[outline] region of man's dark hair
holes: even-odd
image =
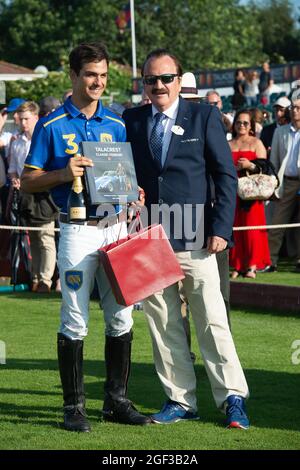
[[[107,61],[107,65],[109,65],[109,58],[108,53],[106,47],[103,43],[97,42],[92,42],[90,43],[83,43],[74,48],[71,52],[69,56],[69,65],[71,70],[75,71],[76,75],[79,75],[80,71],[84,64],[91,62],[99,62],[103,60]]]
[[[169,50],[161,48],[152,51],[148,54],[142,66],[141,73],[143,77],[144,75],[144,70],[146,65],[148,61],[165,56],[169,56],[174,62],[176,66],[177,72],[180,77],[182,76],[183,72],[182,66],[176,56],[172,54]]]

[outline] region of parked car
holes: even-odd
[[[119,191],[120,187],[120,181],[119,177],[116,172],[112,170],[108,170],[104,172],[102,176],[95,178],[95,183],[97,192],[98,191],[103,191],[114,192]]]

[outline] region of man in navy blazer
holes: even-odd
[[[127,138],[132,144],[138,181],[147,194],[146,205],[149,211],[152,204],[166,204],[171,205],[175,203],[182,205],[195,204],[203,204],[205,212],[205,238],[210,237],[209,242],[214,244],[213,251],[220,240],[216,240],[216,236],[222,239],[222,249],[231,241],[232,229],[235,207],[237,182],[236,171],[233,165],[230,149],[224,136],[223,126],[218,110],[207,104],[189,103],[179,97],[178,116],[171,132],[171,139],[163,168],[160,168],[159,163],[152,157],[147,135],[152,118],[152,105],[126,110],[123,116],[126,122]],[[186,237],[178,239],[171,233],[170,241],[175,250],[185,250]],[[208,174],[212,176],[218,197],[216,204],[212,208]]]
[[[183,282],[184,293],[188,300],[195,324],[199,345],[217,406],[227,414],[226,423],[228,427],[249,428],[245,407],[245,398],[249,396],[248,387],[234,345],[228,324],[224,302],[221,294],[219,277],[215,253],[224,250],[231,241],[235,207],[237,179],[229,147],[226,140],[220,115],[217,109],[209,105],[188,102],[179,97],[181,86],[182,68],[176,57],[162,48],[148,54],[142,69],[144,89],[153,104],[126,110],[124,114],[128,140],[132,145],[138,183],[145,190],[148,213],[158,208],[163,219],[169,222],[165,227],[178,260],[186,276]],[[181,316],[181,305],[177,283],[145,300],[144,307],[152,338],[155,367],[168,399],[160,412],[153,415],[152,420],[157,423],[171,423],[181,420],[198,419],[196,397],[196,380]],[[211,205],[210,176],[213,180],[215,189],[215,204]],[[169,207],[169,216],[164,219]]]

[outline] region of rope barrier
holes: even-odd
[[[14,226],[0,225],[0,230],[4,230],[21,231],[49,231],[54,232],[52,231],[59,232],[60,230],[59,228],[55,228],[49,227],[48,228],[40,227]]]
[[[265,225],[252,226],[234,227],[233,226],[233,231],[259,230],[281,229],[282,228],[296,228],[300,227],[300,223],[292,223],[290,224]],[[24,231],[51,231],[59,232],[60,230],[59,228],[55,228],[47,227],[49,228],[40,227],[20,226],[16,226],[0,225],[0,230]]]
[[[237,227],[233,227],[233,230],[236,231],[255,230],[259,229],[260,230],[265,230],[285,228],[295,228],[300,227],[300,223],[294,223],[290,224],[283,224],[271,225],[251,226]]]

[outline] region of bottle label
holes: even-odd
[[[84,207],[70,207],[69,212],[70,218],[71,220],[76,219],[86,219],[86,208]]]
[[[73,182],[72,189],[74,192],[78,194],[82,192],[83,191],[83,187],[81,179],[81,177],[75,177]]]

